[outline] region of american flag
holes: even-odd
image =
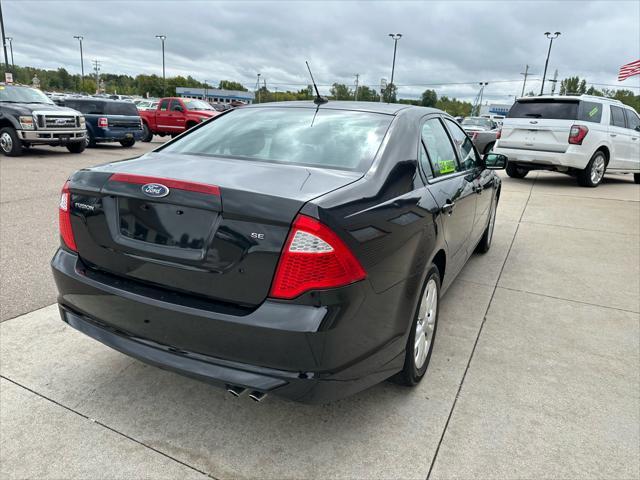
[[[618,81],[622,81],[632,76],[640,74],[640,60],[636,60],[638,61],[631,62],[622,66],[619,71],[618,77]]]

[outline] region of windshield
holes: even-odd
[[[463,127],[464,126],[478,126],[490,129],[493,127],[491,120],[490,120],[486,118],[478,118],[468,117],[470,118],[465,118],[462,122]]]
[[[42,91],[33,88],[13,86],[0,86],[0,102],[29,103],[33,103],[54,104]]]
[[[186,108],[188,110],[214,110],[212,106],[208,103],[200,100],[183,100]]]
[[[575,101],[542,99],[540,100],[535,100],[517,101],[511,108],[506,118],[537,118],[552,119],[575,120],[577,116],[579,102]]]
[[[295,164],[366,172],[371,163],[393,118],[387,115],[349,111],[307,108],[268,108],[250,108],[233,110],[217,118],[164,148],[163,152],[172,153],[230,157],[242,159]]]

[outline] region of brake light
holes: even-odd
[[[573,125],[570,130],[569,139],[568,138],[569,144],[581,145],[588,132],[588,127],[581,125]]]
[[[67,180],[63,186],[59,206],[59,228],[61,237],[65,245],[70,249],[77,252],[77,248],[71,225],[70,212],[70,193]]]
[[[309,290],[316,289],[334,288],[350,284],[366,278],[366,273],[357,259],[341,239],[329,228],[315,219],[304,215],[298,215],[294,222],[281,255],[271,289],[270,296],[274,298],[291,299]]]
[[[501,138],[502,129],[501,128],[497,130],[496,135],[496,140]]]
[[[98,120],[98,127],[103,128],[108,128],[108,118],[104,117],[100,117]]]

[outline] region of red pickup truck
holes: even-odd
[[[202,100],[174,97],[167,97],[160,100],[155,110],[140,110],[139,113],[143,123],[143,133],[142,142],[150,142],[154,134],[162,136],[168,135],[175,136],[204,121],[219,114],[210,104]]]

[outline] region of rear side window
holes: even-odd
[[[458,169],[455,150],[445,129],[441,122],[437,118],[433,118],[424,123],[422,129],[422,139],[428,153],[432,168],[435,177],[437,177],[456,172]]]
[[[602,104],[595,102],[591,102],[581,101],[578,116],[578,120],[597,123],[600,123],[602,118]]]
[[[629,109],[624,109],[625,114],[627,123],[627,128],[634,130],[638,128],[639,125],[640,127],[640,119],[637,114],[633,111]]]
[[[610,124],[614,126],[626,128],[625,118],[624,111],[621,107],[611,106],[610,108],[611,112],[610,119]]]
[[[168,110],[169,100],[167,99],[163,100],[162,100],[160,104],[160,109],[161,111],[165,111]]]
[[[208,156],[218,156],[260,161],[304,165],[326,168],[359,171],[367,171],[380,146],[393,117],[381,114],[327,109],[262,107],[264,108],[246,108],[234,110],[201,127],[164,148],[163,152]]]
[[[528,118],[551,119],[576,120],[578,112],[578,101],[571,101],[545,100],[521,100],[516,102],[511,108],[506,118]]]
[[[65,106],[76,110],[86,115],[89,114],[103,114],[103,102],[81,101],[65,101]]]
[[[111,102],[107,102],[105,105],[105,114],[110,115],[136,116],[140,115],[139,114],[137,108],[134,103],[128,102],[124,102],[115,101]]]

